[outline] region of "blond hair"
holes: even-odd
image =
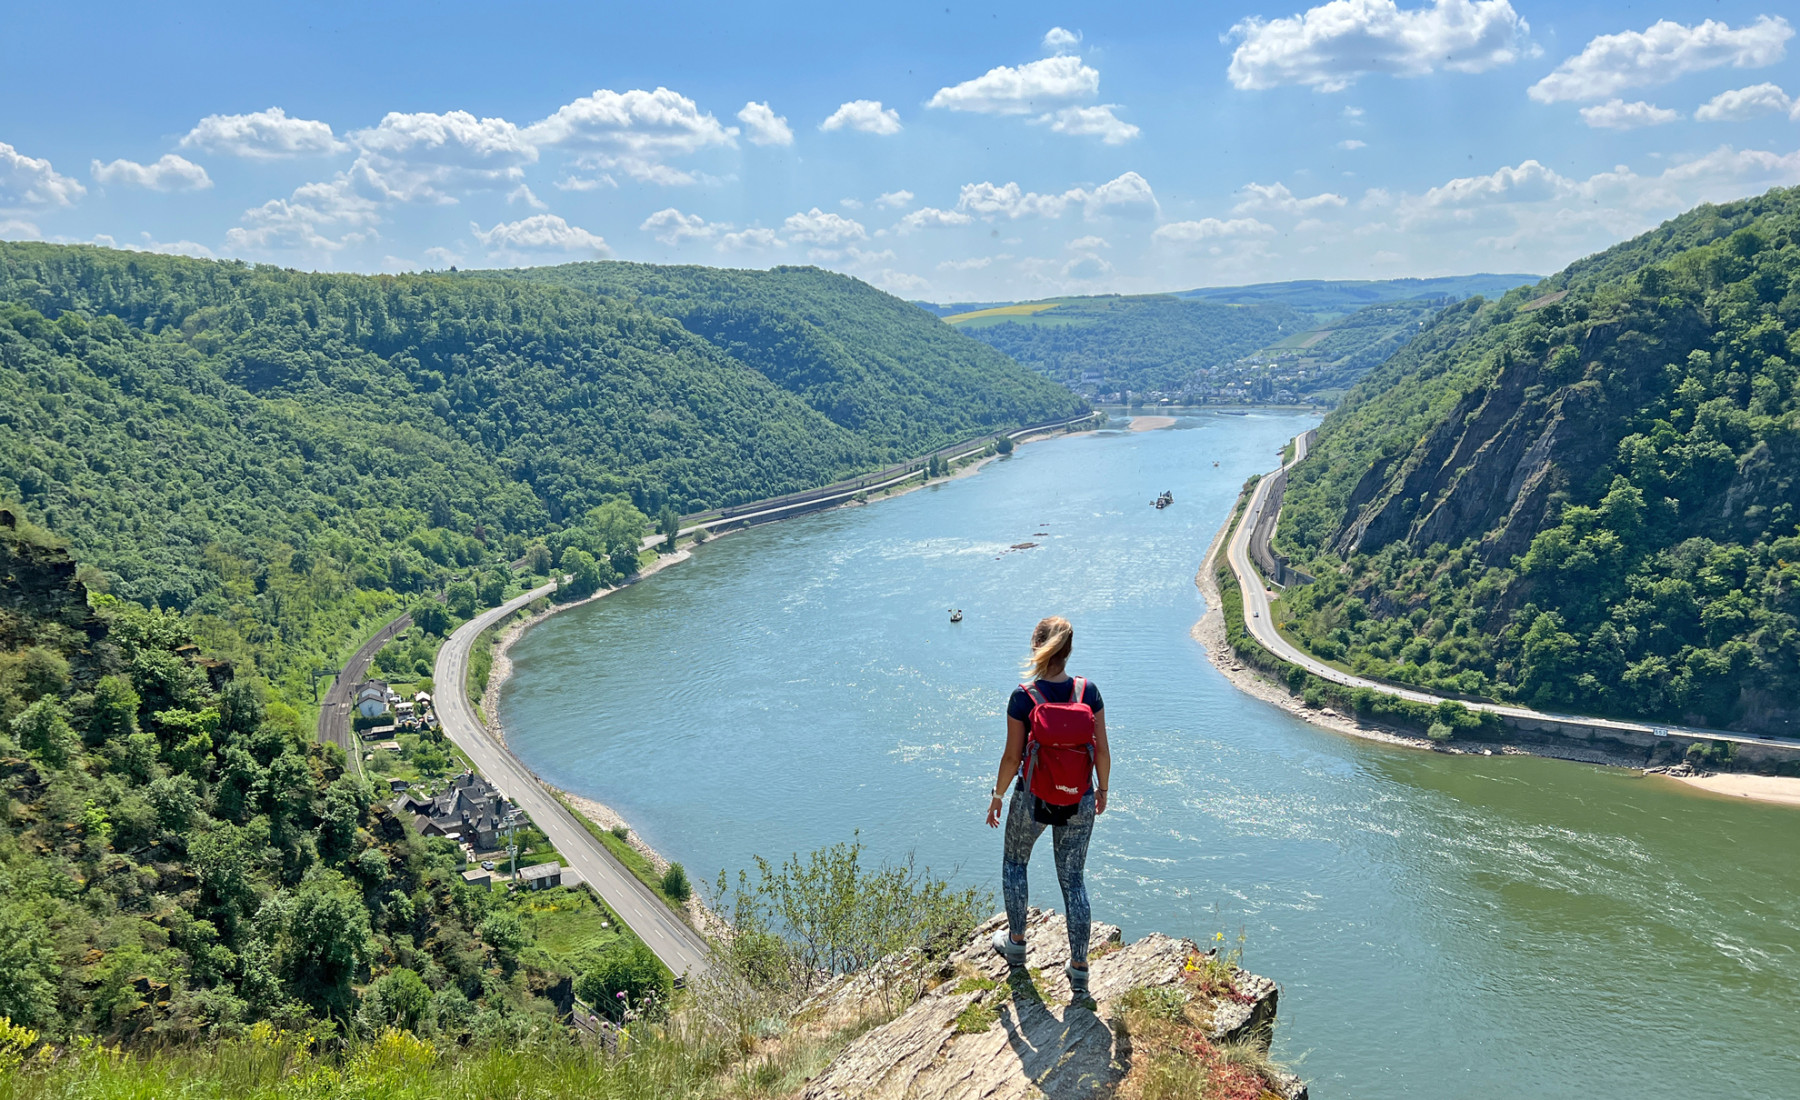
[[[1031,639],[1032,652],[1025,666],[1025,671],[1034,678],[1043,679],[1062,671],[1072,649],[1073,632],[1071,624],[1059,615],[1042,619],[1034,628]]]

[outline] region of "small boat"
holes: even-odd
[[[960,623],[963,619],[963,612],[959,609],[951,609],[950,620],[953,623]]]
[[[1172,492],[1166,490],[1152,501],[1152,505],[1159,510],[1161,510],[1173,504],[1173,499]]]
[[[1215,468],[1220,466],[1220,462],[1216,460],[1212,463]]]

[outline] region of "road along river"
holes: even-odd
[[[1114,751],[1113,809],[1098,823],[1088,869],[1096,916],[1140,933],[1247,936],[1247,962],[1284,983],[1278,1053],[1295,1060],[1321,1097],[1665,1098],[1796,1095],[1800,1025],[1800,812],[1695,794],[1627,772],[1527,757],[1447,757],[1322,732],[1234,689],[1210,664],[1188,633],[1203,611],[1193,573],[1248,475],[1268,470],[1308,417],[1186,414],[1167,430],[1110,431],[1034,444],[972,476],[871,506],[820,514],[720,539],[669,572],[533,627],[511,650],[515,671],[500,700],[511,746],[546,781],[615,806],[659,850],[701,877],[861,834],[878,856],[917,856],[963,880],[998,889],[998,837],[980,822],[999,749],[1004,702],[1035,619],[1065,613],[1077,626],[1075,671],[1095,678],[1105,695]],[[1061,908],[1047,852],[1033,865],[1034,900]],[[1148,503],[1167,488],[1176,504],[1159,512]]]

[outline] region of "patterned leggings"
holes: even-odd
[[[1091,791],[1082,798],[1077,811],[1066,825],[1052,826],[1054,859],[1065,905],[1072,961],[1080,963],[1086,962],[1091,916],[1083,872],[1095,815],[1095,794]],[[1033,817],[1033,798],[1016,785],[1008,810],[1004,833],[1002,882],[1010,932],[1016,938],[1024,935],[1029,896],[1027,866],[1034,844],[1046,827]]]

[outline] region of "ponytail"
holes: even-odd
[[[1072,650],[1073,631],[1070,623],[1059,615],[1042,619],[1035,627],[1031,639],[1032,653],[1025,666],[1026,672],[1035,679],[1042,679],[1062,670]]]

